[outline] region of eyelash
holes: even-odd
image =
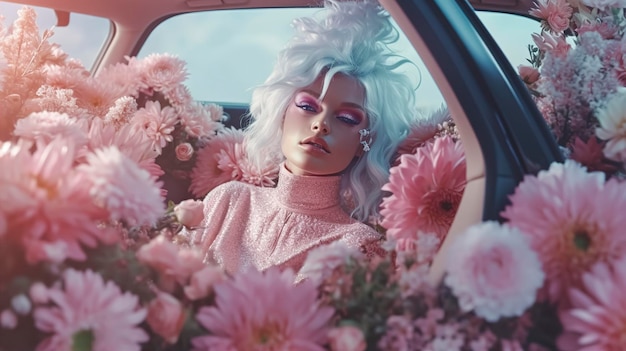
[[[340,115],[336,118],[343,122],[350,125],[356,125],[360,124],[360,120],[357,119],[350,115]],[[312,104],[305,102],[295,103],[296,107],[297,107],[305,111],[310,112],[317,112],[316,108]]]

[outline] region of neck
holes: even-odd
[[[276,193],[281,204],[294,210],[305,211],[326,209],[336,207],[340,205],[340,186],[341,176],[309,176],[295,175],[286,169],[284,164],[281,164]]]

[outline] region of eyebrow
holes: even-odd
[[[342,102],[342,105],[346,105],[353,108],[360,110],[365,113],[365,108],[360,105],[356,103],[348,102]],[[303,89],[299,91],[302,92],[304,92],[309,94],[310,95],[317,97],[316,99],[319,99],[320,93],[316,91],[308,89]]]

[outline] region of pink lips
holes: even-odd
[[[314,147],[318,148],[329,154],[331,154],[329,150],[328,145],[324,139],[317,137],[310,137],[305,139],[300,142],[301,145],[310,145]]]

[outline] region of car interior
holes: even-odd
[[[500,210],[507,204],[507,197],[524,175],[547,168],[550,163],[561,159],[561,155],[530,95],[502,48],[503,44],[495,41],[498,29],[488,30],[476,13],[496,12],[533,20],[527,15],[533,0],[380,0],[420,58],[459,128],[467,160],[467,186],[456,217],[441,251],[443,256],[450,241],[465,228],[482,220],[498,219]],[[146,55],[141,50],[151,42],[151,34],[170,19],[196,13],[216,13],[246,9],[314,8],[320,5],[319,1],[309,0],[37,0],[3,0],[9,2],[54,10],[57,27],[70,26],[77,15],[85,15],[107,19],[108,27],[102,48],[95,57],[91,69],[92,75],[108,65],[124,61],[126,56]],[[228,101],[224,98],[216,98],[230,117],[229,124],[240,127],[239,118],[247,112],[246,101]],[[213,47],[227,56],[226,43],[230,39],[222,37]],[[436,260],[433,266],[433,275],[438,277],[440,264]],[[252,75],[243,68],[243,75]]]

